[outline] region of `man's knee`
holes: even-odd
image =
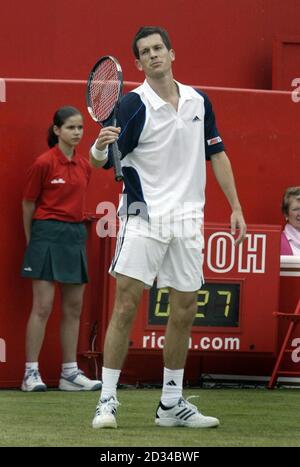
[[[187,328],[191,326],[194,320],[197,310],[197,303],[198,302],[194,301],[189,302],[191,303],[185,304],[185,306],[177,306],[175,309],[171,310],[170,317],[169,319],[171,320],[172,324],[180,329],[181,328]]]
[[[134,318],[139,304],[143,288],[143,284],[139,281],[119,275],[117,282],[117,289],[115,302],[113,316],[118,326],[126,326],[130,325]]]
[[[133,320],[135,316],[138,304],[136,302],[129,294],[124,294],[119,296],[115,303],[114,312],[113,314],[115,319],[115,323],[120,327],[129,326]]]

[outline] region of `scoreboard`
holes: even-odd
[[[198,292],[198,311],[194,322],[194,326],[238,327],[239,323],[240,284],[240,283],[228,283],[206,282]],[[161,324],[166,324],[170,310],[168,289],[161,289],[157,290],[155,283],[150,291],[148,311],[148,323],[156,325]]]

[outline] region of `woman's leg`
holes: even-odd
[[[33,280],[33,304],[31,313],[27,324],[26,339],[26,362],[37,362],[44,338],[46,325],[52,309],[55,291],[55,286],[53,282],[38,280]]]
[[[92,380],[84,376],[82,372],[78,370],[77,361],[77,351],[80,322],[80,318],[82,307],[84,289],[84,285],[61,284],[62,304],[62,309],[63,315],[61,325],[61,339],[63,358],[62,371],[59,383],[59,389],[67,391],[92,391],[100,389],[101,385],[101,381],[97,380]]]
[[[73,362],[77,362],[77,350],[80,321],[80,317],[82,308],[84,288],[84,284],[61,284],[61,290],[62,312],[63,314],[61,324],[61,340],[63,359],[63,363]]]

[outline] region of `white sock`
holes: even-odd
[[[120,376],[121,370],[117,369],[111,369],[103,367],[102,368],[102,388],[101,393],[100,400],[109,399],[113,395],[116,399],[117,384]]]
[[[76,372],[77,370],[78,372],[78,367],[77,362],[69,362],[67,363],[63,363],[62,366],[62,375],[66,376],[67,377]]]
[[[29,371],[34,370],[38,370],[38,362],[26,362],[25,365],[25,376]]]
[[[182,393],[183,379],[184,369],[173,370],[167,369],[169,368],[164,368],[164,372],[163,385],[161,400],[162,404],[168,407],[172,407],[177,403],[180,397],[182,397]]]

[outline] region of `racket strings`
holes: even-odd
[[[90,90],[91,102],[93,111],[99,121],[104,121],[109,117],[118,98],[119,92],[119,83],[118,72],[115,64],[110,60],[104,60],[94,72],[94,75],[91,83]]]

